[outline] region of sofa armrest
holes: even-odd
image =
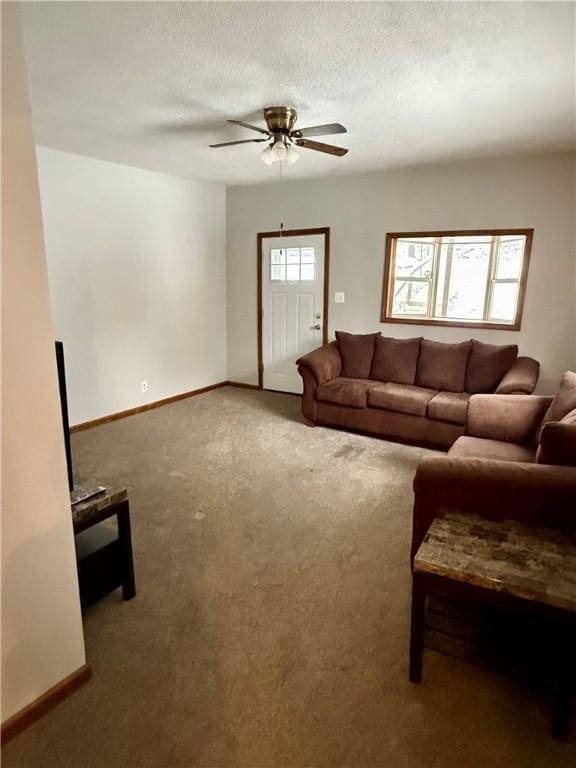
[[[339,376],[342,369],[342,361],[337,342],[332,342],[321,347],[298,359],[296,363],[299,367],[308,369],[313,375],[319,385]]]
[[[548,396],[522,395],[510,395],[472,395],[468,403],[466,434],[476,437],[491,439],[520,444],[534,444],[537,431],[553,398]]]
[[[536,461],[541,464],[549,464],[576,467],[576,422],[570,423],[568,422],[558,421],[556,422],[549,422],[544,425],[540,437],[539,445],[536,457]]]
[[[534,390],[538,381],[540,366],[539,362],[532,358],[528,357],[519,357],[505,375],[504,375],[497,388],[495,394],[516,394],[518,393],[531,394]]]
[[[478,515],[493,520],[510,519],[576,531],[576,468],[528,463],[442,457],[430,457],[424,459],[418,467],[414,481],[415,500],[413,513],[412,554],[413,558],[434,518],[447,510]]]
[[[318,384],[310,369],[304,366],[299,366],[298,371],[303,379],[303,391],[301,407],[303,415],[310,425],[315,425],[317,413],[317,403],[315,395]]]

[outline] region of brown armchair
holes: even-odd
[[[576,422],[552,421],[540,427],[552,401],[551,397],[515,395],[475,395],[469,401],[467,435],[458,439],[446,456],[425,458],[418,467],[414,481],[415,495],[411,554],[413,558],[434,518],[446,510],[451,510],[478,515],[491,519],[510,519],[576,530]]]

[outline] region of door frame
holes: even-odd
[[[323,344],[327,344],[328,340],[329,283],[330,243],[330,227],[321,227],[265,232],[257,233],[257,335],[258,357],[258,389],[263,390],[263,375],[264,371],[263,358],[263,338],[262,265],[263,255],[262,250],[263,240],[267,238],[290,237],[312,235],[324,235],[323,314]]]

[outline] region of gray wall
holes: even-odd
[[[56,337],[64,341],[71,422],[75,424],[226,380],[226,339],[225,188],[221,185],[191,181],[49,149],[37,148],[40,184],[52,306]],[[142,394],[139,384],[146,379],[150,390]]]
[[[337,329],[361,332],[380,330],[386,335],[402,337],[420,335],[445,342],[475,337],[494,344],[518,343],[521,354],[533,355],[543,363],[539,391],[553,391],[563,370],[575,366],[575,231],[574,154],[558,153],[542,156],[532,156],[418,168],[362,175],[229,188],[227,192],[227,244],[228,378],[247,383],[257,383],[256,232],[277,229],[281,220],[287,228],[330,226],[332,238],[330,269],[330,333]],[[379,323],[382,286],[385,234],[389,231],[490,228],[533,227],[535,231],[522,328],[519,332]],[[346,291],[346,304],[333,304],[333,291]]]

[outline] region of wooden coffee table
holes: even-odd
[[[511,611],[544,615],[558,627],[559,644],[555,661],[556,699],[551,731],[556,738],[565,739],[569,728],[571,701],[576,689],[576,535],[510,521],[496,522],[469,515],[448,513],[433,522],[414,559],[413,578],[409,678],[412,683],[421,683],[427,595],[438,590],[465,599],[492,604]]]

